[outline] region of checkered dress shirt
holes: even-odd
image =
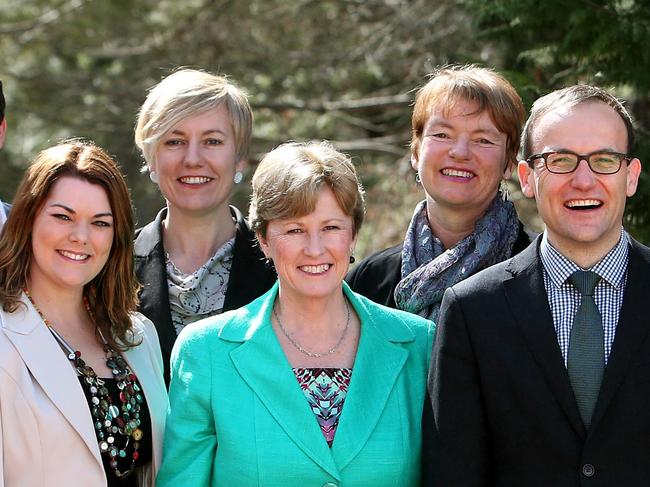
[[[548,242],[546,231],[544,234],[540,246],[540,256],[543,266],[544,283],[548,298],[558,343],[566,366],[568,353],[570,334],[574,318],[580,303],[580,294],[576,288],[566,280],[575,272],[582,268],[562,255]],[[594,299],[602,317],[604,337],[605,366],[610,354],[616,331],[627,277],[627,269],[630,241],[629,235],[622,229],[620,241],[601,261],[588,270],[595,272],[602,278],[597,285],[594,294]]]

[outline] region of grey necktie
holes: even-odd
[[[584,271],[578,270],[567,279],[577,288],[581,295],[581,300],[574,319],[570,337],[567,365],[570,380],[584,425],[588,429],[590,425],[592,415],[599,393],[604,370],[604,351],[603,332],[601,315],[597,307],[593,296],[595,288],[601,277],[592,271]]]

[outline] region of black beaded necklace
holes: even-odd
[[[121,355],[107,344],[100,330],[98,330],[106,353],[106,365],[111,371],[119,389],[120,407],[114,404],[103,379],[99,378],[94,371],[81,357],[81,352],[72,348],[62,336],[58,334],[41,312],[26,287],[24,292],[53,336],[66,354],[68,359],[72,362],[77,373],[87,385],[90,395],[90,408],[101,454],[107,455],[110,459],[109,464],[118,478],[126,477],[132,473],[139,455],[140,441],[144,435],[140,427],[140,411],[144,400],[142,392],[135,375]],[[126,458],[128,445],[133,441],[130,467],[123,471],[118,470],[117,458]],[[92,322],[96,323],[87,298],[84,295],[84,304]],[[127,439],[121,448],[116,445],[116,437],[118,433]]]

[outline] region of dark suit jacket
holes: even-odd
[[[376,302],[392,308],[396,308],[394,297],[395,288],[401,279],[402,251],[403,243],[376,253],[363,260],[348,272],[346,279],[352,290],[367,297]],[[518,253],[530,244],[531,239],[521,222],[518,236],[513,248],[513,255]]]
[[[153,221],[136,232],[135,247],[135,271],[138,279],[143,285],[140,295],[139,311],[149,318],[154,324],[158,332],[165,369],[164,372],[166,384],[169,384],[169,362],[171,351],[177,335],[171,319],[165,259],[162,237],[162,223],[166,216],[168,209],[162,209]],[[231,212],[236,221],[236,232],[232,266],[225,298],[223,311],[235,309],[245,305],[266,292],[274,284],[276,277],[274,270],[265,263],[264,256],[257,244],[255,237],[239,210],[231,206]]]
[[[403,243],[369,256],[348,272],[346,279],[352,290],[378,303],[393,308],[397,308],[394,297],[395,288],[401,279],[402,251]],[[433,425],[432,414],[429,402],[425,402],[423,413],[423,446],[422,477],[426,480],[431,478],[436,473],[431,471],[428,459],[431,454],[431,443],[425,440],[431,437]],[[513,248],[513,254],[519,253],[530,244],[531,238],[525,228],[520,222],[518,236]]]
[[[650,249],[634,241],[630,251],[627,282],[615,338],[589,432],[585,431],[556,337],[543,280],[542,265],[538,254],[539,238],[525,250],[509,260],[479,273],[447,290],[442,303],[438,331],[434,345],[429,383],[435,422],[433,429],[430,463],[435,481],[428,484],[449,487],[464,486],[561,487],[592,486],[647,486],[650,480],[650,323],[646,311],[650,296]]]

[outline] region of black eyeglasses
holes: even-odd
[[[582,160],[586,161],[593,172],[599,174],[612,174],[617,173],[620,169],[622,162],[631,160],[631,156],[622,153],[607,151],[599,151],[586,154],[579,154],[568,151],[560,152],[547,152],[533,155],[526,159],[529,165],[533,166],[535,161],[539,159],[543,159],[545,167],[549,172],[557,174],[567,174],[575,171]]]

